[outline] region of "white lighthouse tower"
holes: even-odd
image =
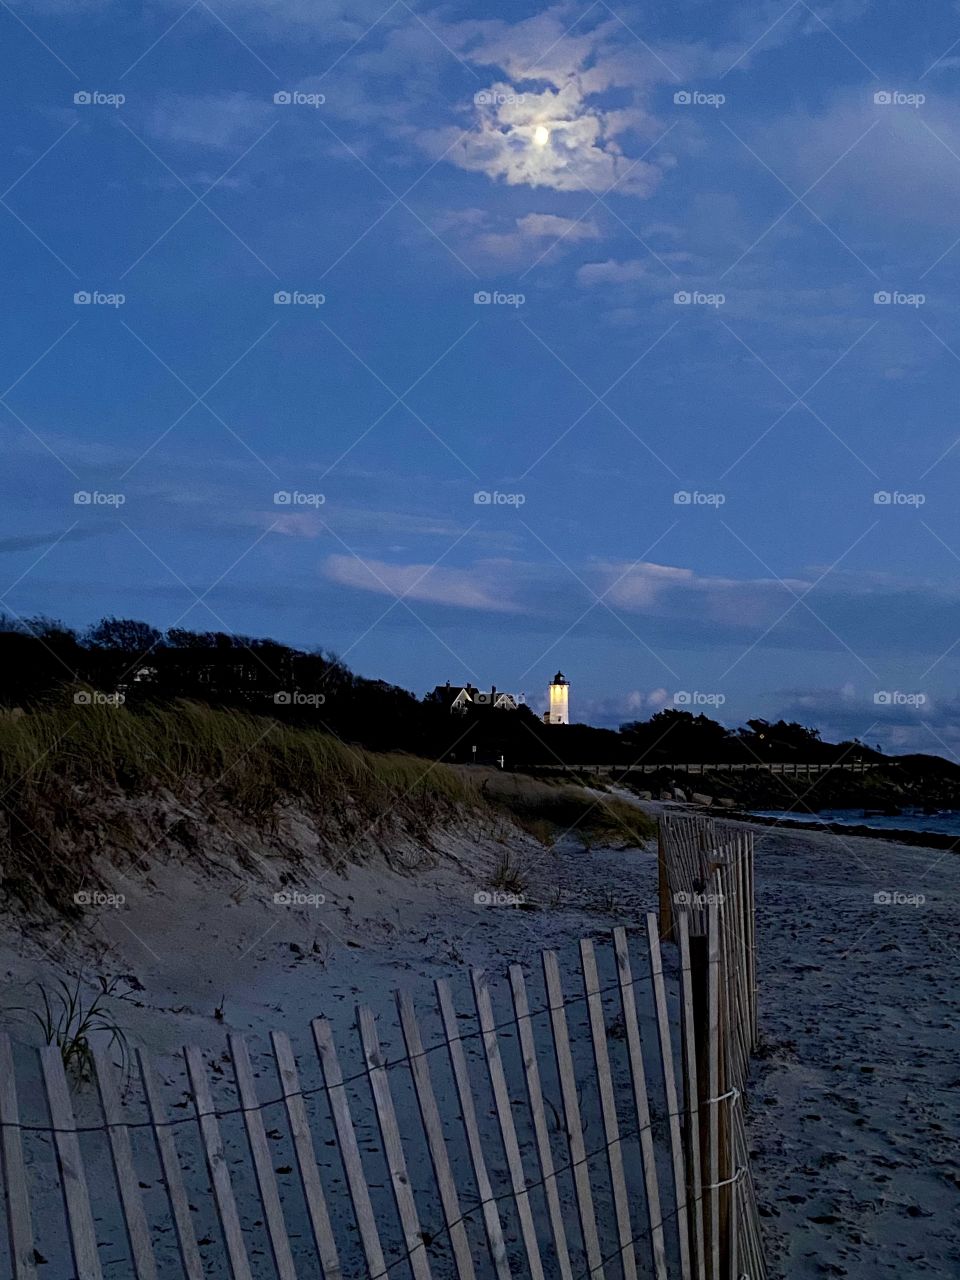
[[[549,709],[544,716],[545,723],[569,725],[569,684],[562,672],[558,671],[549,686]]]

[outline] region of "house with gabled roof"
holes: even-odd
[[[477,709],[486,708],[500,710],[516,710],[520,701],[515,695],[501,691],[494,686],[487,692],[469,684],[463,686],[451,685],[449,681],[445,685],[436,687],[428,696],[429,700],[441,703],[453,714],[463,714],[472,708]]]

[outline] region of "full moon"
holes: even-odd
[[[542,147],[548,143],[550,135],[549,130],[543,125],[537,125],[535,128],[533,138],[535,144]]]

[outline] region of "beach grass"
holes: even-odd
[[[655,834],[656,828],[654,821],[632,804],[616,796],[593,794],[578,786],[553,784],[524,776],[503,774],[489,777],[483,783],[483,793],[493,806],[498,808],[518,825],[543,843],[549,845],[568,835],[574,836],[588,848],[597,845],[641,846]]]
[[[470,811],[486,808],[477,786],[458,770],[409,755],[372,753],[317,730],[293,727],[262,717],[185,702],[133,711],[122,706],[94,702],[51,706],[18,717],[0,715],[0,845],[5,887],[30,898],[37,892],[59,907],[68,906],[75,890],[83,885],[91,848],[129,845],[136,854],[136,825],[122,803],[128,798],[159,794],[188,804],[190,810],[212,816],[224,812],[258,828],[274,828],[280,811],[288,803],[305,809],[321,828],[347,841],[399,831],[423,837],[436,825],[465,818]]]
[[[373,753],[317,729],[291,726],[272,719],[185,701],[131,710],[80,690],[80,701],[55,702],[21,715],[0,714],[0,853],[5,891],[30,904],[40,900],[69,913],[78,892],[98,884],[93,868],[102,854],[119,866],[162,844],[178,855],[203,861],[210,846],[234,829],[240,846],[244,827],[276,843],[285,812],[301,813],[312,825],[326,858],[359,860],[379,850],[386,855],[405,836],[430,849],[432,835],[442,829],[485,831],[508,840],[519,829],[545,845],[571,834],[588,848],[600,845],[641,846],[654,832],[652,821],[620,798],[515,775],[448,765],[400,753]]]

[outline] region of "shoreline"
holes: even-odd
[[[738,809],[715,811],[698,806],[677,804],[677,808],[688,812],[770,828],[774,828],[782,832],[799,831],[820,832],[873,840],[882,840],[896,844],[950,851],[956,851],[960,845],[960,837],[941,832],[922,832],[899,828],[877,828],[864,824],[831,823],[808,821],[801,818],[773,818],[760,816]]]

